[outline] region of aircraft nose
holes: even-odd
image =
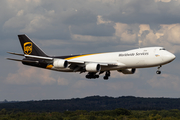
[[[176,57],[173,53],[171,56],[171,57],[173,61]]]
[[[165,54],[164,55],[164,59],[165,61],[169,61],[169,62],[173,61],[176,57],[175,55],[169,52]]]

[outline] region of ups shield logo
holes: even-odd
[[[24,43],[24,53],[28,55],[31,54],[32,50],[32,43],[31,42],[28,42]]]

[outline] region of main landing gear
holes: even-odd
[[[157,69],[156,74],[161,74],[160,68],[162,67],[161,64],[158,68],[158,71]]]
[[[106,71],[104,78],[103,76],[104,80],[108,80],[108,79],[110,76],[110,71]]]
[[[95,72],[89,72],[86,76],[86,78],[90,79],[94,79],[99,78],[99,75],[105,72],[103,71],[101,71],[98,76]],[[106,71],[104,78],[103,76],[104,80],[108,80],[110,76],[110,71]]]
[[[99,75],[96,75],[96,73],[90,72],[86,75],[86,78],[90,79],[94,79],[99,78]]]

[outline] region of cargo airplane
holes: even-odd
[[[134,74],[137,68],[139,68],[158,67],[156,72],[157,74],[161,74],[160,70],[161,66],[171,62],[175,59],[175,55],[167,51],[165,48],[161,47],[149,47],[136,49],[120,52],[95,53],[91,54],[72,55],[64,56],[49,56],[42,51],[32,40],[25,35],[18,35],[19,40],[21,44],[24,54],[15,53],[9,52],[7,52],[14,55],[23,56],[25,57],[21,60],[12,58],[6,58],[9,60],[19,61],[26,65],[42,68],[58,71],[63,72],[80,72],[78,73],[88,72],[86,76],[86,78],[91,79],[99,78],[99,74],[105,73],[104,80],[107,80],[110,76],[110,71],[116,70],[121,73],[126,74]]]

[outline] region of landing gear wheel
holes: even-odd
[[[99,75],[96,75],[96,73],[88,73],[86,76],[87,79],[94,79],[99,78]]]
[[[106,71],[104,78],[104,80],[108,80],[110,76],[110,71]]]
[[[161,74],[161,71],[156,71],[157,74]]]
[[[108,80],[108,76],[104,76],[104,80]]]
[[[99,78],[99,75],[95,75],[96,78]]]
[[[161,64],[158,68],[159,69],[155,72],[158,74],[161,74],[160,68],[162,67]]]
[[[105,76],[109,77],[110,75],[110,71],[106,71],[106,72]]]

